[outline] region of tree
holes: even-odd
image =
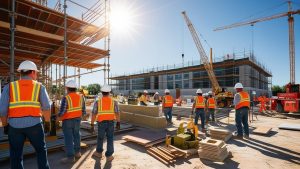
[[[274,85],[273,87],[272,85],[272,95],[275,96],[278,94],[276,93],[284,93],[285,91],[285,86]]]
[[[97,95],[100,91],[101,88],[99,84],[92,84],[88,85],[87,89],[89,92],[89,94],[93,95]]]

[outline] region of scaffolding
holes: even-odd
[[[80,84],[80,77],[85,74],[109,69],[106,64],[107,59],[109,64],[109,48],[100,49],[91,46],[96,42],[101,40],[109,42],[109,21],[107,18],[109,11],[109,0],[97,0],[90,9],[74,1],[70,0],[58,0],[53,10],[47,6],[47,0],[0,0],[0,78],[5,84],[17,78],[16,68],[23,60],[30,60],[36,63],[40,70],[39,81],[44,84],[49,92],[52,88],[53,84],[62,88],[65,86],[66,79],[73,77],[77,77]],[[85,10],[80,19],[73,17],[68,14],[68,4],[72,3]],[[67,70],[74,66],[74,75],[70,76]],[[86,69],[91,71],[80,74],[80,69]],[[94,62],[101,59],[105,60],[103,64],[96,63]],[[93,24],[96,20],[100,20],[100,26]],[[94,70],[100,67],[105,67],[100,69]],[[106,79],[109,77],[103,77]]]

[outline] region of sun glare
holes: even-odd
[[[119,3],[114,5],[111,7],[111,17],[110,15],[111,28],[112,34],[116,34],[124,36],[126,36],[133,33],[135,25],[135,20],[134,20],[136,15],[135,15],[133,10],[130,7],[130,6],[123,3]]]

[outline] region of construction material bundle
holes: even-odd
[[[120,116],[121,121],[125,121],[136,125],[144,127],[148,127],[152,128],[161,129],[166,127],[166,122],[165,117],[162,116],[162,112],[161,107],[155,106],[146,106],[130,105],[126,105],[120,104],[119,107],[121,111]]]
[[[216,128],[212,127],[213,128],[209,128],[211,138],[213,139],[222,140],[226,142],[232,137],[232,133],[229,130],[220,128]]]
[[[151,147],[147,149],[148,154],[152,156],[160,161],[166,165],[171,164],[176,162],[176,158],[185,156],[184,155],[184,154],[175,150],[173,150],[163,146],[160,146],[156,147]]]
[[[199,157],[201,158],[210,160],[220,162],[224,161],[228,156],[228,154],[229,154],[224,141],[212,139],[208,139],[200,141],[200,147],[198,151]]]

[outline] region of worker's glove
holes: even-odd
[[[90,132],[93,133],[95,132],[94,126],[95,125],[91,123],[91,125]]]
[[[50,122],[45,121],[44,124],[44,133],[49,133],[50,131]]]
[[[7,135],[8,135],[9,128],[9,124],[5,126],[4,127],[4,134]]]
[[[116,122],[116,130],[120,130],[120,122]]]

